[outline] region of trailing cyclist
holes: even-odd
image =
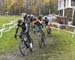
[[[42,17],[40,15],[38,18],[34,18],[33,25],[34,27],[37,26],[36,30],[37,30],[38,33],[41,29],[42,31],[43,26],[42,22],[43,23]]]
[[[42,45],[45,46],[45,40],[44,42],[45,36],[45,35],[43,31],[43,23],[42,25],[43,21],[41,16],[40,16],[33,21],[33,25],[37,32],[38,32],[39,40],[39,45],[41,49]]]
[[[48,34],[51,34],[51,23],[47,17],[45,17],[44,22],[45,20],[46,29]]]

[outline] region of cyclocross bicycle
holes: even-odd
[[[32,49],[31,44],[27,39],[27,37],[24,33],[22,37],[22,38],[19,43],[19,49],[22,55],[25,56],[30,52],[32,52]]]
[[[43,31],[44,30],[40,30],[38,34],[39,34],[39,47],[41,48],[46,46],[46,44],[45,39],[46,41],[45,35]]]

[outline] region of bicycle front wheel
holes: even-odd
[[[25,44],[25,42],[21,40],[19,44],[19,48],[20,52],[23,56],[26,56],[27,55],[29,50]]]

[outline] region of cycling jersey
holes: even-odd
[[[19,24],[19,22],[17,25],[16,34],[15,34],[16,36],[20,27],[22,29],[20,33],[20,37],[22,40],[22,37],[25,33],[27,37],[27,38],[30,43],[32,42],[32,40],[29,34],[29,29],[27,25],[27,23],[23,22],[21,23],[23,24]]]
[[[41,31],[43,27],[42,23],[40,23],[40,21],[36,21],[35,23],[34,21],[35,28],[39,33],[40,29]]]
[[[17,24],[17,30],[19,27],[22,28],[22,32],[28,32],[29,31],[28,28],[27,24],[23,22],[22,24]]]

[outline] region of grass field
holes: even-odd
[[[2,26],[2,24],[6,23],[10,23],[8,22],[15,20],[19,18],[19,16],[0,16],[0,29]]]
[[[13,30],[16,31],[13,29],[9,32],[7,32],[3,33],[2,39],[1,37],[0,40],[0,54],[4,52],[5,54],[7,50],[9,52],[8,50],[14,46],[12,45],[15,45],[14,36],[13,38],[14,34]],[[19,16],[0,16],[0,28],[2,28],[2,25],[10,22],[14,20],[16,20],[20,18]],[[13,35],[12,36],[12,34],[13,34]],[[13,49],[11,49],[11,50],[12,50]]]
[[[1,38],[0,39],[0,60],[75,60],[75,37],[73,38],[72,39],[71,34],[61,31],[58,32],[57,30],[52,30],[52,34],[51,35],[47,35],[46,32],[46,30],[44,30],[46,35],[46,44],[47,42],[46,48],[40,49],[39,48],[38,43],[38,39],[37,34],[35,34],[32,32],[30,32],[32,38],[34,42],[34,47],[33,51],[34,49],[33,53],[28,55],[29,56],[23,57],[22,57],[18,49],[18,46],[19,40],[14,39],[15,29],[14,27],[10,32],[7,32],[3,33],[3,37]],[[5,17],[3,19],[3,15],[1,18],[0,16],[0,26],[4,23],[6,23],[10,21],[10,20],[15,19],[13,18],[15,17],[9,17],[11,16]],[[16,17],[14,18],[16,19],[20,17]],[[9,21],[5,21],[8,20],[9,20]]]

